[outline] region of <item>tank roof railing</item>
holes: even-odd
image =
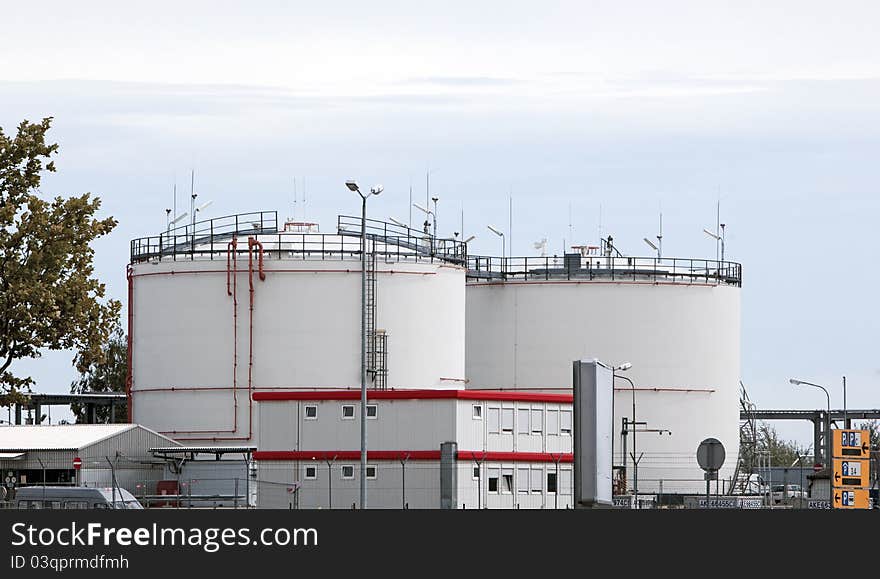
[[[355,259],[361,255],[360,218],[340,217],[338,233],[331,234],[279,231],[276,212],[260,212],[235,215],[197,223],[196,227],[186,226],[155,236],[131,240],[131,263],[150,261],[180,261],[200,259],[225,259],[230,241],[234,236],[259,236],[266,256],[281,259],[324,260]],[[386,260],[407,261],[439,261],[464,266],[467,260],[466,243],[457,240],[425,238],[406,228],[399,228],[391,224],[368,220],[367,237],[371,246],[367,249]],[[247,244],[240,244],[235,253],[240,256],[247,256]]]
[[[261,211],[224,216],[182,225],[168,230],[158,235],[131,240],[131,263],[170,256],[182,255],[189,252],[197,252],[198,247],[206,244],[213,245],[236,236],[269,234],[278,232],[278,220],[276,211]]]
[[[374,219],[366,219],[366,237],[380,243],[397,245],[421,254],[434,257],[463,265],[467,258],[467,247],[465,242],[448,238],[435,238],[431,235],[409,227]],[[361,237],[362,217],[340,215],[338,219],[338,234],[343,236]]]
[[[530,257],[495,257],[470,255],[467,259],[468,266],[467,277],[471,282],[572,280],[581,281],[649,281],[658,283],[705,284],[727,285],[742,287],[742,265],[736,262],[686,258],[582,256],[578,254],[568,254],[564,256]]]

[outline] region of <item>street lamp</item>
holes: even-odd
[[[830,396],[827,389],[823,386],[816,384],[792,378],[788,381],[793,385],[804,385],[811,386],[822,389],[826,395],[827,407],[826,415],[825,436],[826,466],[829,476],[829,507],[833,509],[833,505],[832,466],[831,458],[832,454],[831,425],[830,404]]]
[[[647,238],[643,238],[644,242],[651,248],[655,251],[657,252],[657,257],[660,258],[660,251],[657,245]]]
[[[437,233],[437,224],[435,212],[414,202],[413,206],[426,214],[426,219],[424,223],[424,232],[426,236],[430,236],[431,240],[431,256],[434,252],[434,244]],[[433,234],[430,233],[429,229],[432,225],[433,229]],[[436,199],[435,201],[435,211],[436,209]],[[430,216],[430,222],[428,219]]]
[[[361,255],[362,274],[361,279],[361,384],[361,458],[360,481],[360,501],[362,510],[367,508],[366,485],[367,443],[366,414],[367,399],[366,382],[366,349],[367,343],[366,324],[366,205],[368,197],[372,195],[379,195],[383,190],[382,185],[376,185],[366,194],[360,191],[359,187],[355,181],[350,180],[345,183],[349,190],[359,194],[362,199]]]
[[[632,393],[632,407],[633,443],[633,450],[631,455],[634,465],[634,484],[633,489],[636,508],[639,508],[638,493],[638,466],[639,460],[636,455],[637,450],[636,435],[637,428],[636,415],[636,406],[635,387],[633,381],[627,377],[617,374],[616,372],[629,370],[632,366],[630,362],[625,362],[612,368],[613,374],[613,378],[618,378],[626,381],[630,384]],[[624,466],[626,462],[626,456],[624,456]]]
[[[710,237],[716,240],[716,245],[719,241],[721,245],[721,261],[724,262],[725,246],[725,224],[720,224],[721,231],[721,235],[718,235],[704,228],[702,231]]]
[[[501,237],[502,241],[502,261],[506,255],[506,246],[505,237],[504,233],[490,224],[486,226],[490,231]]]

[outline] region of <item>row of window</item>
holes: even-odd
[[[549,494],[555,494],[559,492],[566,494],[571,494],[571,477],[572,473],[571,469],[558,470],[548,470],[545,477],[544,468],[517,467],[516,469],[491,467],[486,469],[488,482],[486,491],[491,494],[520,494],[542,494],[545,490]],[[480,467],[476,466],[473,469],[473,480],[480,480]],[[516,474],[516,486],[514,490],[514,470]],[[546,479],[546,487],[543,485]]]
[[[306,405],[304,408],[304,418],[307,420],[316,420],[318,416],[318,405]],[[355,419],[355,405],[342,405],[342,414],[341,416],[343,420],[351,420]],[[376,419],[378,415],[378,409],[377,405],[366,405],[366,415],[368,419]]]
[[[318,476],[318,465],[306,465],[304,468],[304,479],[309,480],[317,480]],[[342,480],[349,480],[354,479],[354,465],[339,465]],[[366,465],[366,479],[377,479],[377,467],[374,465]]]
[[[487,410],[487,424],[489,433],[513,433],[515,428],[518,434],[542,434],[546,431],[547,435],[571,435],[572,429],[572,411],[565,409],[523,408],[512,408],[490,407]],[[476,420],[481,420],[483,416],[483,406],[475,403],[472,416]]]

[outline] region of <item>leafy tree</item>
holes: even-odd
[[[769,452],[771,465],[778,466],[790,466],[798,460],[798,456],[803,454],[796,442],[783,440],[778,434],[775,428],[764,423],[760,423],[758,427],[757,447],[759,452],[765,453]]]
[[[100,359],[93,361],[71,386],[71,392],[76,394],[86,392],[103,392],[112,393],[125,392],[127,369],[127,341],[125,333],[120,326],[116,325],[108,340],[102,347],[102,355]],[[127,422],[127,404],[117,405],[114,415],[109,406],[99,406],[95,408],[95,418],[98,423],[110,422],[111,415],[115,416],[115,422],[122,423]],[[77,422],[87,422],[87,408],[80,404],[72,404],[71,409],[77,418]]]
[[[119,315],[121,304],[114,300],[104,300],[105,286],[93,277],[93,249],[89,246],[93,240],[110,232],[117,223],[112,217],[96,219],[101,200],[88,194],[66,198],[41,199],[39,189],[43,173],[56,171],[51,157],[57,153],[58,145],[46,143],[45,137],[51,123],[51,116],[38,123],[20,122],[15,137],[7,136],[0,127],[0,406],[22,399],[20,394],[33,384],[32,377],[13,374],[12,366],[16,360],[39,357],[41,350],[73,349],[79,351],[73,362],[81,373],[103,356],[102,345],[106,342]]]

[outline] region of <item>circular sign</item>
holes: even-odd
[[[701,442],[697,450],[697,461],[700,467],[705,471],[710,472],[719,470],[723,464],[725,459],[725,451],[722,443],[714,438],[707,438]]]
[[[816,472],[818,472],[822,470],[823,468],[823,464],[821,463],[815,463],[813,466],[813,470]]]
[[[82,461],[83,460],[79,457],[75,457],[73,460],[73,468],[77,470],[81,469]]]

